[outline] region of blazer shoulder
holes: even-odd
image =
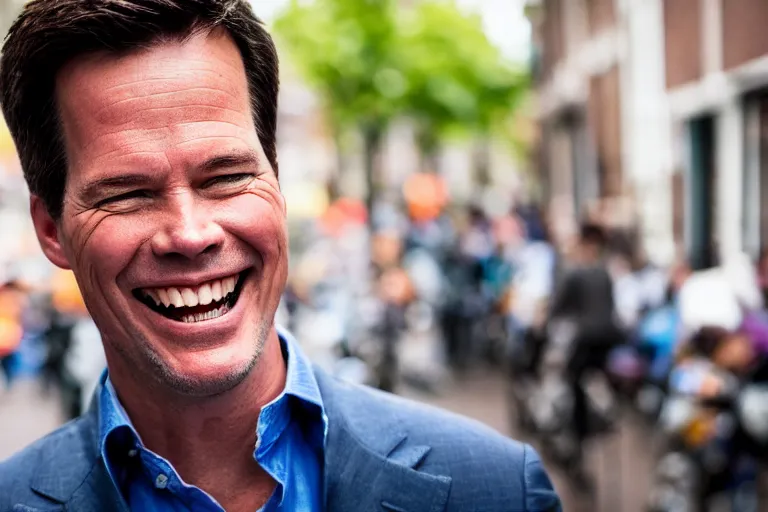
[[[327,376],[322,379],[332,379],[330,394],[331,409],[340,409],[345,421],[358,438],[370,446],[381,445],[381,439],[398,435],[405,440],[394,451],[406,453],[419,447],[418,453],[424,453],[415,470],[435,475],[451,477],[452,481],[448,510],[500,510],[520,512],[547,512],[560,510],[559,499],[536,451],[530,446],[507,437],[479,422],[460,415],[366,387],[340,383]],[[321,384],[321,389],[328,388],[328,381]]]
[[[497,455],[507,459],[511,459],[517,464],[522,464],[525,456],[525,445],[503,435],[478,421],[435,407],[368,387],[344,383],[325,376],[332,381],[332,386],[322,385],[324,403],[328,404],[327,408],[342,413],[346,422],[357,435],[365,439],[391,435],[406,435],[410,442],[427,444],[433,449],[450,448],[454,454],[456,445],[472,444],[475,450],[494,459]],[[446,457],[452,456],[447,452]]]
[[[88,459],[84,438],[89,425],[87,418],[82,417],[68,423],[33,443],[9,458],[0,462],[0,511],[4,512],[17,503],[32,504],[50,504],[31,490],[35,481],[52,471],[57,472],[61,475],[69,475],[69,478],[62,478],[61,492],[67,492],[67,481],[72,479],[73,485],[78,485],[74,481],[93,465]]]

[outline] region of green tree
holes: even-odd
[[[498,48],[489,41],[483,29],[480,16],[464,13],[451,1],[434,0],[417,4],[403,19],[401,28],[402,40],[399,48],[403,53],[402,63],[409,87],[406,96],[406,109],[416,122],[418,130],[418,140],[427,167],[437,171],[436,155],[443,140],[452,135],[476,137],[482,150],[492,136],[507,133],[503,128],[506,121],[517,109],[529,86],[529,81],[526,73],[504,58]],[[485,151],[478,151],[477,167],[487,167]],[[479,169],[481,176],[488,171]]]
[[[409,7],[397,7],[394,0],[315,0],[307,3],[294,0],[274,24],[278,37],[307,81],[320,93],[338,146],[346,133],[352,128],[361,134],[364,146],[366,179],[368,186],[368,207],[372,205],[378,184],[376,162],[382,140],[392,120],[406,115],[415,121],[424,167],[437,171],[436,157],[442,140],[454,134],[472,136],[485,143],[515,110],[528,85],[527,76],[502,58],[501,52],[486,38],[479,17],[461,12],[451,0],[426,0]],[[483,158],[477,158],[478,168],[483,167]]]
[[[310,84],[316,88],[325,104],[328,118],[338,145],[349,129],[355,129],[362,135],[368,196],[367,203],[370,210],[378,184],[378,171],[376,163],[382,140],[392,119],[399,115],[406,86],[397,61],[395,48],[398,37],[393,4],[390,0],[316,0],[309,4],[294,0],[274,24],[279,40],[286,45],[295,64]]]

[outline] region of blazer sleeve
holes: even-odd
[[[545,469],[537,452],[531,446],[526,445],[524,451],[524,478],[525,500],[526,512],[562,512],[562,505],[559,498]]]

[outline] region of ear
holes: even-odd
[[[30,210],[37,237],[44,253],[49,260],[55,265],[61,268],[69,270],[71,268],[68,261],[59,239],[59,224],[52,218],[43,201],[38,195],[32,195],[30,201]]]

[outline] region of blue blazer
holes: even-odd
[[[473,421],[371,389],[340,382],[319,370],[315,370],[329,421],[329,428],[325,454],[325,509],[330,512],[471,512],[556,512],[561,510],[558,498],[535,451],[530,447],[508,439]],[[99,512],[112,511],[127,512],[128,508],[109,478],[98,450],[98,400],[94,399],[90,410],[82,417],[66,425],[0,464],[0,512]]]

